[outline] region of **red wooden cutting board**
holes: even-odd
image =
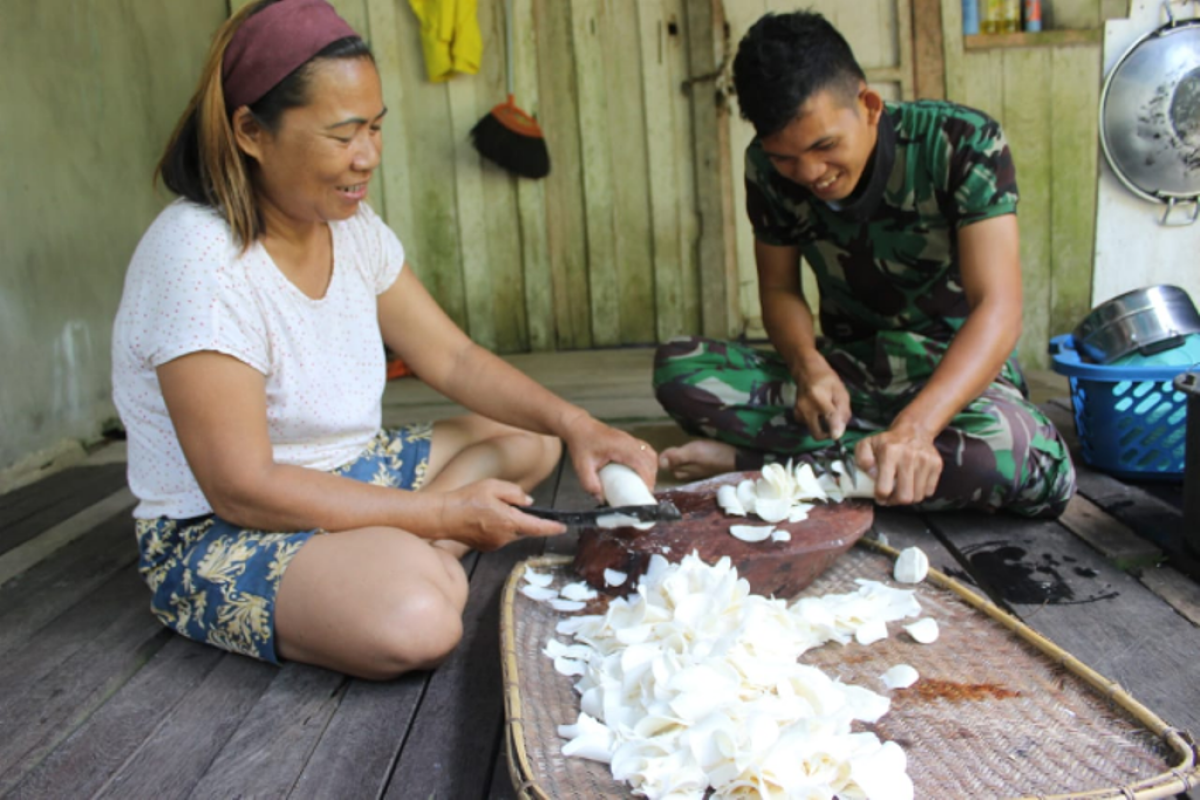
[[[647,568],[652,554],[661,554],[670,562],[678,562],[695,550],[705,563],[714,564],[723,556],[730,557],[740,576],[748,580],[754,593],[790,599],[804,589],[868,531],[873,522],[873,503],[861,500],[817,504],[804,522],[776,524],[776,528],[791,533],[790,541],[743,542],[728,532],[732,525],[766,525],[764,521],[752,515],[745,517],[727,515],[716,503],[718,487],[760,477],[758,472],[735,472],[656,493],[656,498],[673,502],[684,515],[681,521],[657,524],[644,532],[630,527],[609,529],[581,528],[574,569],[593,587],[610,593],[627,594]],[[606,586],[604,579],[605,568],[627,573],[628,579],[620,588]]]

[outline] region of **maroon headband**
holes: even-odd
[[[280,0],[246,19],[234,34],[223,57],[222,76],[226,107],[231,112],[244,105],[252,105],[289,75],[328,45],[340,39],[359,36],[336,12],[326,0]]]

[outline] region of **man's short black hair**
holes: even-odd
[[[742,116],[752,124],[760,137],[777,133],[792,121],[803,104],[818,91],[829,90],[839,93],[848,102],[855,98],[865,75],[844,38],[821,14],[801,11],[784,14],[767,14],[757,21],[741,40],[733,65],[733,77]]]

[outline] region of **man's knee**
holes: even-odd
[[[702,358],[708,354],[707,339],[696,336],[678,336],[656,347],[652,381],[656,389],[661,385],[676,382],[681,366],[693,364],[698,358]]]
[[[1018,490],[1009,510],[1022,516],[1053,519],[1059,517],[1065,510],[1076,489],[1076,475],[1072,460],[1064,443],[1060,453],[1037,452],[1029,457],[1029,479]]]
[[[955,445],[942,450],[944,465],[942,479],[930,508],[976,508],[993,511],[1004,510],[1026,517],[1055,518],[1062,514],[1075,490],[1075,471],[1067,446],[1051,427],[1027,441],[1015,440],[1010,435],[988,439],[954,431]]]
[[[709,393],[697,388],[689,378],[704,369],[710,358],[709,340],[696,336],[675,337],[656,349],[652,382],[656,398],[667,413],[678,420],[695,420],[700,413],[699,409],[709,406],[712,399]]]

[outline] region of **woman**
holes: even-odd
[[[564,439],[585,489],[599,495],[598,468],[611,461],[628,464],[652,484],[656,454],[643,442],[603,425],[472,343],[437,306],[408,266],[399,240],[363,202],[380,154],[380,128],[386,112],[374,60],[364,43],[324,0],[261,0],[237,13],[217,32],[199,86],[158,167],[164,183],[179,196],[148,229],[132,259],[114,332],[114,397],[128,432],[130,485],[141,502],[135,511],[143,575],[153,592],[152,609],[165,624],[184,635],[272,662],[294,659],[377,680],[437,664],[459,641],[468,582],[457,558],[469,549],[494,550],[519,536],[560,534],[562,526],[521,513],[529,492],[556,465]],[[478,414],[392,431],[380,430],[385,343],[433,388]]]

